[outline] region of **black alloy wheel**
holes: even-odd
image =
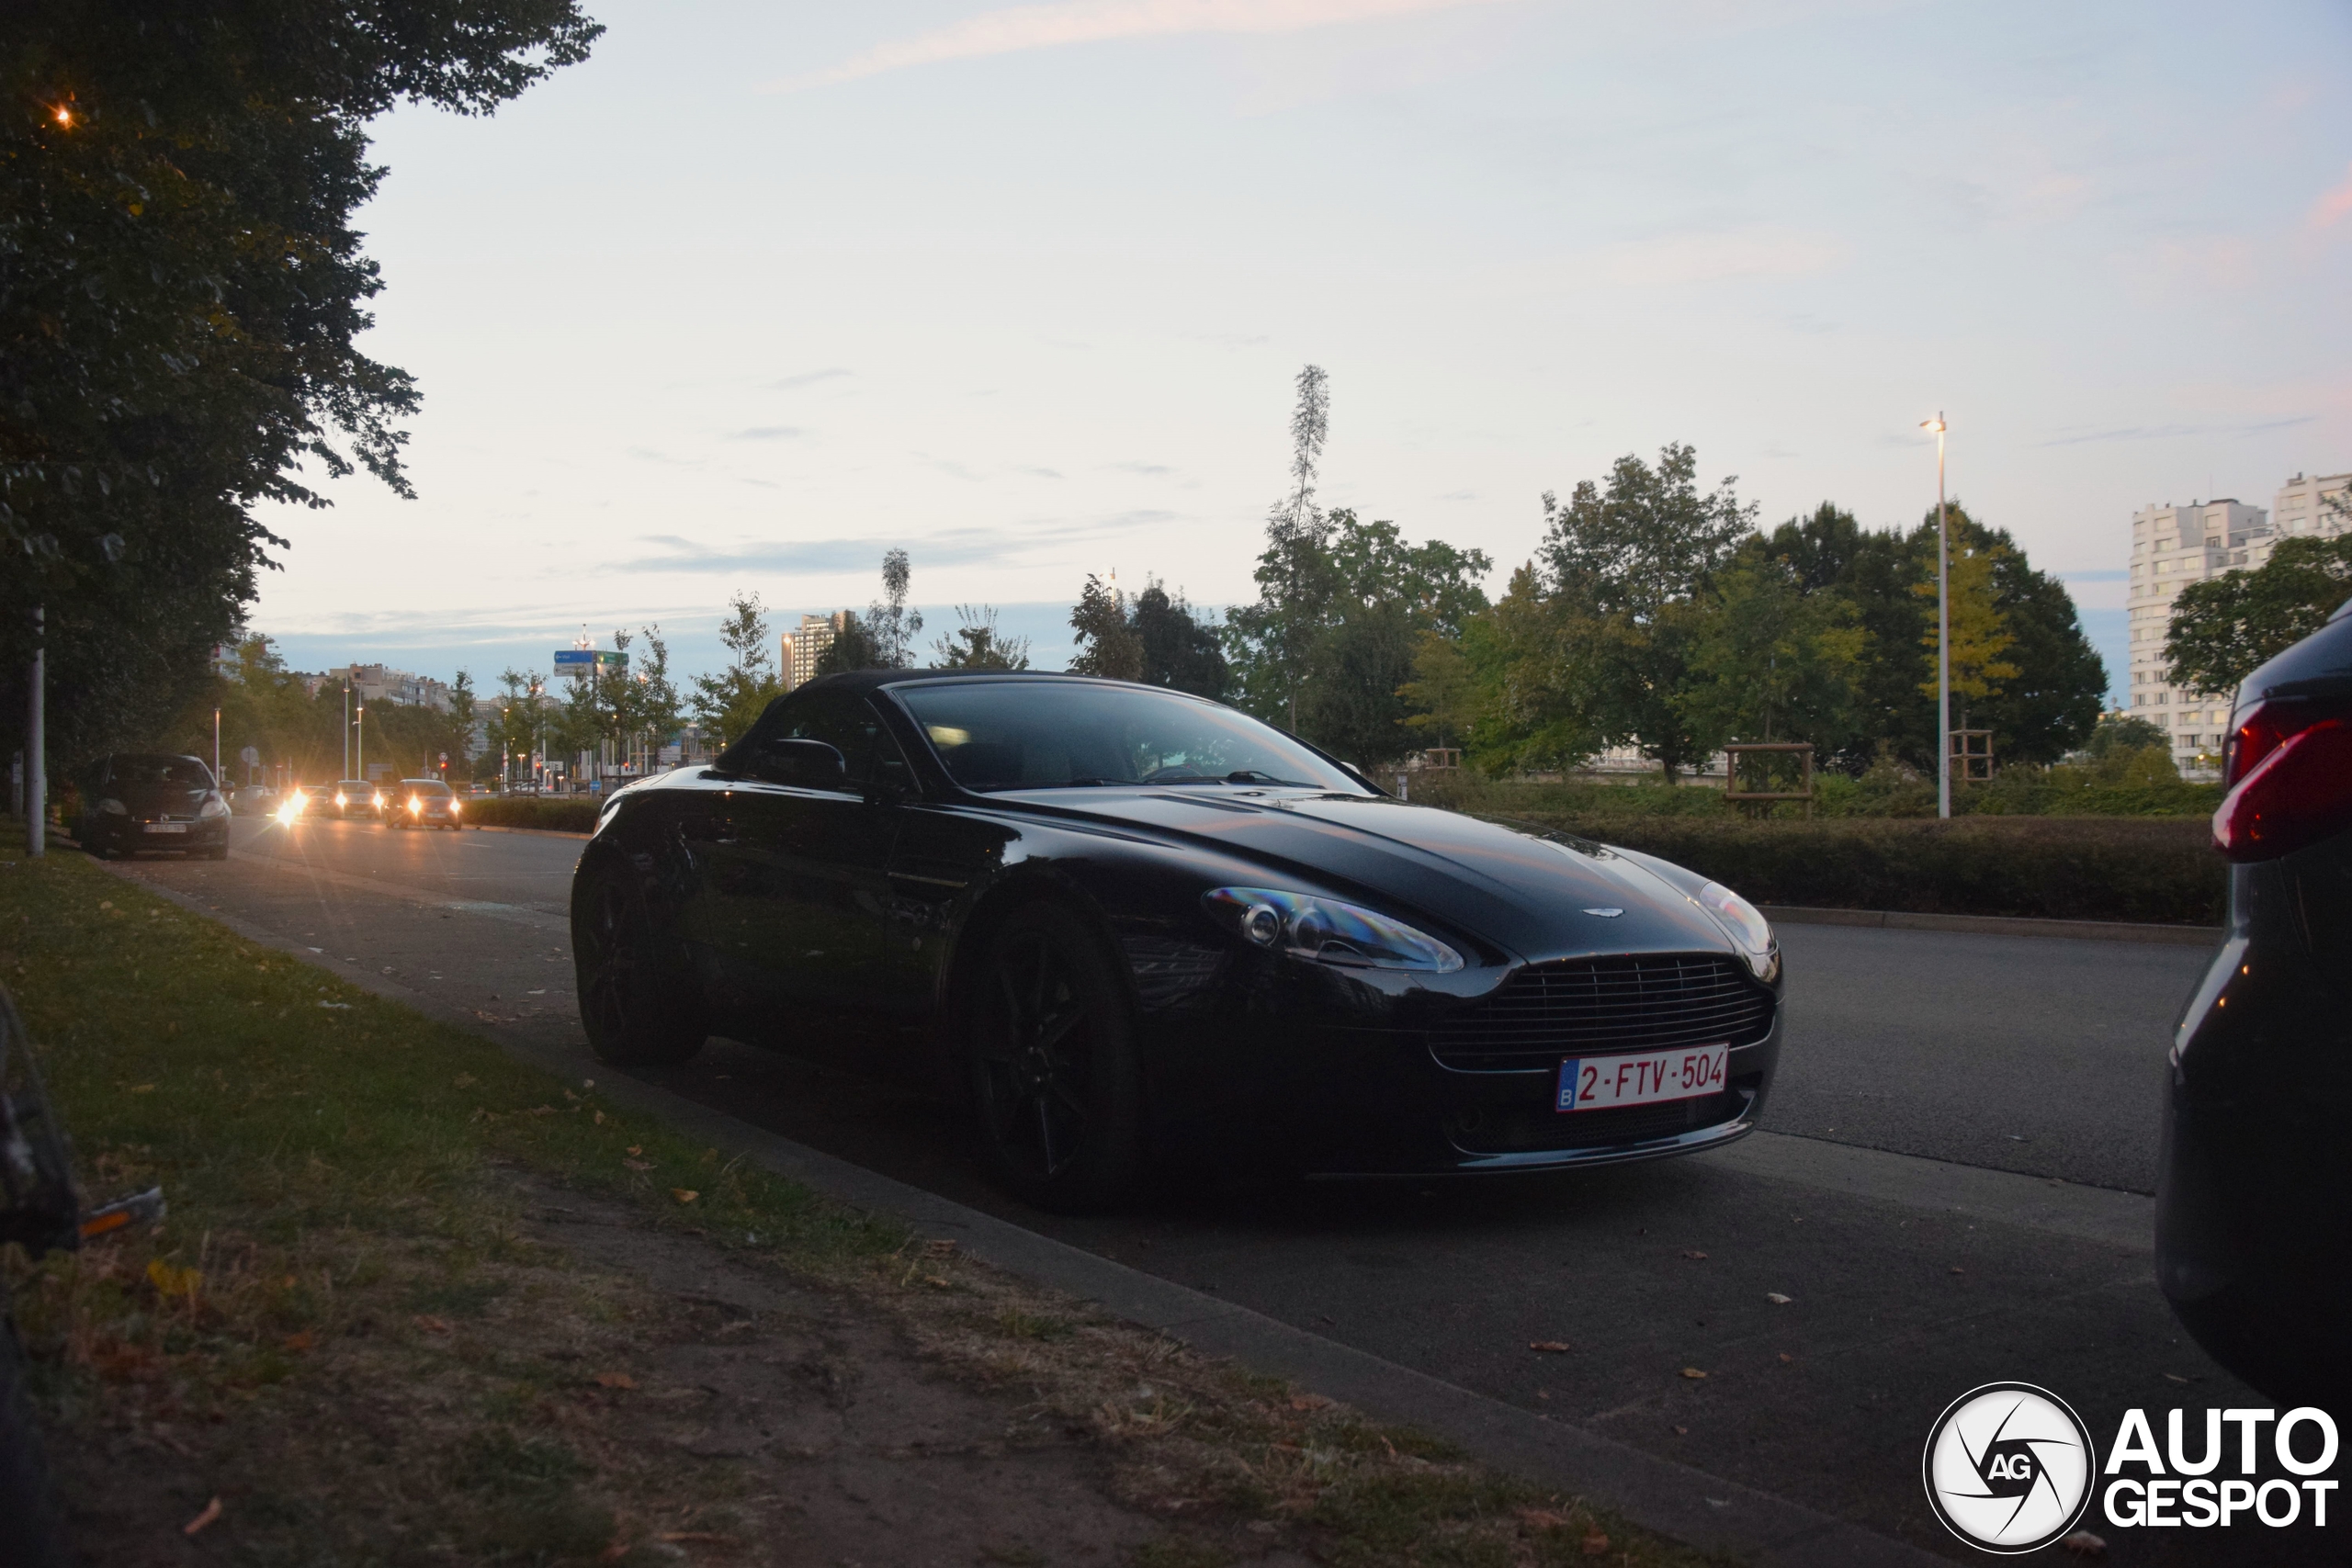
[[[584,1030],[597,1058],[616,1066],[651,1066],[682,1063],[698,1052],[708,1034],[699,988],[682,947],[660,939],[643,891],[627,867],[606,863],[593,874],[574,900],[572,927],[577,991]]]
[[[1142,1168],[1141,1082],[1128,1004],[1105,955],[1105,943],[1077,916],[1053,905],[1035,905],[1015,913],[994,935],[977,983],[970,1054],[974,1100],[981,1147],[1001,1180],[1024,1200],[1045,1210],[1068,1213],[1102,1210],[1117,1204],[1132,1188]]]

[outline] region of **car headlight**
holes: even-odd
[[[1452,973],[1464,967],[1464,959],[1448,945],[1404,923],[1371,910],[1328,898],[1278,890],[1224,886],[1204,894],[1204,904],[1213,915],[1254,946],[1283,951],[1295,957],[1346,967]]]
[[[379,792],[375,795],[372,799],[372,807],[380,810],[386,804],[384,795]]]
[[[231,809],[226,800],[216,794],[208,795],[198,807],[198,815],[200,819],[231,816]]]
[[[1740,896],[1720,884],[1710,882],[1702,887],[1694,898],[1742,948],[1761,957],[1772,950],[1773,939],[1770,926],[1756,907]]]
[[[100,800],[97,804],[97,810],[102,814],[113,816],[128,816],[127,808],[123,803],[118,799],[107,797]]]
[[[448,809],[453,816],[458,814],[461,809],[461,802],[452,798],[448,805]]]
[[[339,792],[335,797],[335,804],[338,809],[345,808],[348,805],[347,797],[344,794]]]

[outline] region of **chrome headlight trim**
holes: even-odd
[[[1464,967],[1464,960],[1451,946],[1401,921],[1363,908],[1331,898],[1276,889],[1228,886],[1210,890],[1203,896],[1203,906],[1223,925],[1253,946],[1337,967],[1429,973],[1453,973]]]

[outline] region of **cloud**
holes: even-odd
[[[1121,39],[1202,34],[1274,34],[1494,2],[1490,0],[1061,0],[1057,3],[1018,6],[985,13],[951,25],[879,45],[829,70],[770,84],[767,90],[788,90],[849,81],[913,66]]]
[[[744,428],[728,433],[725,438],[731,441],[772,441],[796,438],[804,433],[799,427],[772,426]]]
[[[830,379],[849,377],[853,372],[842,367],[831,367],[794,375],[767,384],[773,389],[793,389]]]
[[[2312,229],[2328,229],[2352,213],[2352,172],[2348,172],[2345,180],[2323,194],[2312,206],[2307,220]]]
[[[695,460],[676,457],[653,448],[642,446],[632,446],[628,449],[628,455],[644,460],[671,466],[699,467],[699,463]]]
[[[909,551],[916,569],[998,562],[1038,549],[1125,530],[1179,521],[1178,513],[1140,509],[1091,521],[1035,525],[1017,532],[993,528],[954,529],[918,538],[888,540],[876,536],[790,541],[746,541],[732,547],[712,547],[678,536],[647,536],[640,541],[660,552],[608,564],[606,570],[623,572],[784,573],[823,576],[869,573],[878,568],[883,550],[895,543]]]
[[[1834,238],[1777,228],[1753,228],[1669,234],[1603,247],[1593,258],[1593,268],[1603,281],[1623,285],[1675,285],[1714,281],[1737,276],[1793,276],[1825,273],[1841,265],[1847,257],[1847,246]]]
[[[1127,461],[1108,465],[1114,470],[1150,476],[1164,476],[1174,471],[1169,466],[1135,461]]]
[[[1063,473],[1047,468],[1034,467],[1022,468],[1018,471],[1031,476],[1057,480],[1064,479]]]
[[[2241,438],[2312,423],[2317,416],[2308,414],[2239,424],[2178,424],[2120,427],[2061,435],[2036,444],[2041,446],[2186,438],[2225,434]]]

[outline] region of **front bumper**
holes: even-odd
[[[1144,1043],[1157,1144],[1170,1153],[1204,1148],[1312,1175],[1351,1176],[1493,1173],[1570,1168],[1669,1157],[1730,1144],[1753,1130],[1769,1097],[1782,1029],[1777,985],[1749,980],[1755,1010],[1743,1034],[1731,1037],[1724,1089],[1696,1099],[1566,1113],[1555,1110],[1559,1061],[1651,1048],[1623,1043],[1580,1046],[1574,1038],[1513,1041],[1516,1066],[1471,1051],[1446,1023],[1502,989],[1498,982],[1533,965],[1464,976],[1456,996],[1403,987],[1393,996],[1342,974],[1295,964],[1265,965],[1253,974],[1246,955],[1226,976],[1213,1006],[1144,1010]],[[1486,1063],[1478,1071],[1447,1065],[1466,1060]]]

